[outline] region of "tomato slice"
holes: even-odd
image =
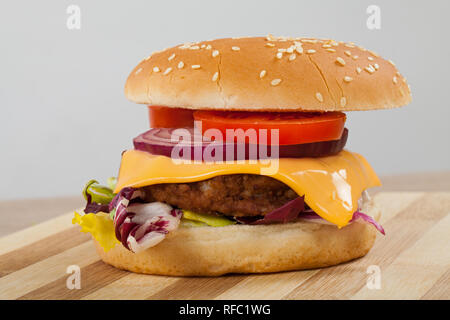
[[[346,119],[346,115],[341,112],[327,112],[323,113],[317,112],[244,112],[222,111],[194,111],[194,119],[201,122],[203,135],[207,129],[218,129],[222,134],[223,140],[227,140],[226,135],[228,129],[242,129],[245,131],[248,129],[256,129],[258,142],[259,144],[259,129],[267,129],[268,144],[277,144],[281,145],[300,144],[341,139],[340,138],[343,132]],[[279,129],[279,141],[270,141],[271,129]]]
[[[193,110],[178,108],[172,108],[160,106],[148,106],[149,118],[151,128],[170,128],[193,127],[194,124]]]

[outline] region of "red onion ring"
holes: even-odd
[[[231,143],[207,140],[194,134],[193,129],[182,129],[190,133],[191,140],[187,141],[182,139],[177,140],[181,131],[175,132],[180,129],[156,128],[148,131],[140,135],[133,139],[134,149],[147,152],[156,155],[162,155],[168,157],[172,157],[172,153],[175,147],[180,148],[177,157],[183,160],[197,160],[195,156],[199,154],[201,149],[201,161],[212,161],[205,157],[205,149],[210,150],[217,148],[218,150],[222,149],[223,160],[232,160],[267,159],[272,158],[271,152],[271,146],[246,144],[242,145]],[[342,150],[346,143],[348,135],[348,129],[344,128],[343,134],[339,140],[327,141],[303,144],[291,145],[283,145],[279,146],[279,158],[323,157],[336,154]],[[213,161],[216,152],[211,152]],[[238,152],[241,148],[245,149],[244,152]],[[187,151],[185,155],[183,151]]]

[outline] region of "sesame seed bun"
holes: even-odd
[[[405,79],[398,71],[392,62],[384,59],[372,52],[351,43],[336,42],[332,40],[277,37],[228,38],[181,45],[155,53],[139,63],[129,76],[125,88],[125,93],[128,99],[137,103],[181,108],[198,109],[263,111],[341,111],[383,109],[398,107],[407,104],[411,101],[410,89]]]
[[[97,251],[103,261],[118,268],[140,273],[179,276],[215,276],[231,273],[259,273],[306,269],[336,265],[365,255],[372,247],[376,237],[376,230],[372,225],[356,222],[340,229],[333,225],[314,222],[302,221],[293,223],[266,225],[235,225],[223,227],[182,227],[168,234],[167,238],[156,246],[139,253],[132,253],[120,245],[107,252],[94,240]],[[377,206],[371,201],[364,204],[363,211],[379,221],[380,212]]]

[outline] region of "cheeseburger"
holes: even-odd
[[[129,100],[148,106],[151,128],[133,139],[134,148],[123,152],[118,177],[109,179],[104,186],[92,179],[83,190],[87,203],[83,212],[76,212],[73,221],[81,226],[83,232],[90,232],[102,261],[115,267],[141,273],[181,276],[212,276],[230,273],[261,273],[331,266],[363,256],[370,250],[378,233],[385,234],[379,222],[381,212],[367,194],[367,189],[380,185],[380,181],[363,155],[344,149],[348,136],[352,134],[345,126],[347,111],[385,109],[403,106],[411,101],[409,86],[391,61],[385,60],[375,53],[354,44],[325,39],[270,37],[231,38],[185,44],[154,53],[140,62],[130,74],[125,85],[125,94]]]

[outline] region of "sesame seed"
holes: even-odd
[[[212,53],[212,57],[217,57],[215,56],[219,55],[219,51],[217,50],[213,50]]]
[[[340,57],[337,57],[336,60],[336,62],[342,66],[346,66],[344,65],[346,64],[344,59]]]
[[[348,51],[344,51],[345,54],[350,57],[351,56],[351,52],[347,50]]]
[[[272,34],[268,34],[266,37],[266,40],[269,41],[275,41],[276,40],[274,36]]]
[[[362,70],[360,67],[357,67],[356,70],[358,74],[360,74]]]
[[[301,39],[302,42],[306,43],[310,43],[314,44],[317,43],[318,40],[316,39]]]
[[[397,77],[395,75],[393,78],[393,83],[396,84],[398,83]]]
[[[184,66],[184,62],[182,61],[181,60],[178,64],[178,69],[182,69]]]
[[[160,70],[158,67],[154,67],[153,70],[153,72],[157,73],[161,71]]]
[[[169,74],[172,70],[172,68],[170,67],[166,69],[163,74],[165,75]]]
[[[325,44],[321,46],[324,48],[329,48],[333,47],[329,44]]]
[[[146,61],[150,59],[151,57],[151,55],[150,55],[144,59]]]
[[[340,103],[341,107],[344,107],[345,106],[347,102],[345,97],[343,97],[340,99]]]
[[[302,54],[303,53],[303,49],[301,45],[302,44],[298,45],[297,45],[295,49],[297,53]]]
[[[274,79],[271,81],[271,85],[273,86],[276,86],[281,83],[281,79]]]
[[[283,54],[282,52],[278,52],[276,55],[277,58],[280,59],[282,58]]]
[[[316,50],[312,49],[311,49],[307,50],[308,55],[309,54],[312,54],[316,52]]]
[[[201,48],[205,48],[206,46],[207,45],[203,44],[199,47]]]
[[[289,53],[293,53],[294,49],[293,47],[290,47],[286,49],[286,52]]]
[[[200,47],[197,45],[193,46],[190,46],[189,49],[194,50],[198,50]]]
[[[265,43],[265,46],[269,47],[273,47],[276,45],[272,43],[267,42],[269,43]]]
[[[283,53],[287,51],[285,48],[280,48],[279,47],[278,52],[282,52]]]
[[[263,78],[266,74],[267,73],[266,70],[262,70],[259,75],[260,78]]]
[[[365,70],[371,74],[375,72],[375,70],[372,65],[370,65],[364,68],[364,70]]]
[[[204,48],[207,50],[211,50],[212,48],[213,47],[209,44]]]
[[[237,46],[233,46],[232,49],[234,51],[239,51],[240,49],[241,48]]]
[[[347,43],[343,45],[350,48],[354,48],[355,46],[351,44]]]
[[[177,48],[183,49],[186,49],[190,47],[192,45],[190,43],[186,43],[182,45]]]
[[[142,70],[142,68],[141,68],[137,69],[138,70],[134,73],[136,74],[140,73]]]
[[[359,58],[359,56],[357,55],[355,55],[351,57],[355,60]]]
[[[395,66],[394,62],[392,60],[388,60],[388,61],[391,65]]]
[[[217,81],[219,74],[218,72],[215,72],[214,75],[213,75],[211,80],[214,82]]]
[[[293,53],[289,56],[289,61],[292,61],[296,59],[296,55],[297,54]]]
[[[317,100],[321,102],[323,102],[323,97],[321,93],[319,92],[317,92],[316,95]]]
[[[368,55],[368,60],[373,61],[375,59],[373,57],[369,56]]]
[[[350,82],[354,79],[353,78],[349,76],[345,76],[344,79],[345,82]]]
[[[374,67],[377,71],[379,69],[379,65],[375,63],[374,66]]]
[[[168,56],[168,61],[170,61],[175,58],[175,57],[176,56],[174,52],[169,58]]]
[[[191,68],[194,69],[200,69],[201,66],[199,65],[192,65]]]
[[[369,53],[376,57],[378,57],[380,56],[376,53],[372,51],[369,51]]]
[[[326,49],[326,51],[334,53],[335,51],[336,53],[336,50],[332,48],[328,48],[330,49]]]

